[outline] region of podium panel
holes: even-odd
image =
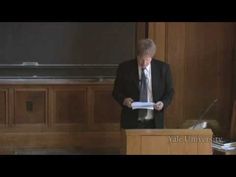
[[[122,135],[122,143],[121,154],[134,155],[212,155],[212,134],[213,134],[211,129],[196,130],[182,129],[124,129],[121,131]]]

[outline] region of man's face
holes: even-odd
[[[152,59],[152,57],[148,56],[138,56],[138,65],[142,68],[146,68],[150,63]]]

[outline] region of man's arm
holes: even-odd
[[[120,64],[117,70],[116,77],[113,89],[112,95],[115,100],[122,106],[123,106],[123,102],[125,98],[124,93],[124,82],[122,68]]]
[[[168,67],[166,67],[165,76],[166,76],[165,80],[165,84],[166,84],[164,96],[162,100],[163,104],[164,104],[164,107],[166,107],[171,103],[174,93],[173,85],[172,81],[171,70],[170,72],[170,67],[169,65],[165,65]]]

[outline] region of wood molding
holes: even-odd
[[[120,132],[112,132],[106,131],[108,132],[0,132],[0,139],[1,145],[0,149],[10,149],[15,150],[25,148],[25,149],[30,148],[61,148],[65,149],[72,148],[82,148],[87,149],[98,148],[102,148],[106,149],[113,148],[119,149],[121,145],[121,139]]]
[[[5,127],[7,126],[9,121],[8,110],[9,101],[8,100],[8,89],[0,89],[1,97],[0,96],[1,105],[0,110],[1,108],[0,117],[1,115],[0,125],[1,127]]]

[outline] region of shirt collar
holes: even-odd
[[[148,72],[150,72],[151,67],[151,63],[144,69]],[[139,66],[140,71],[141,69],[141,67]]]
[[[151,66],[151,64],[149,64],[146,68],[147,71],[150,72]]]

